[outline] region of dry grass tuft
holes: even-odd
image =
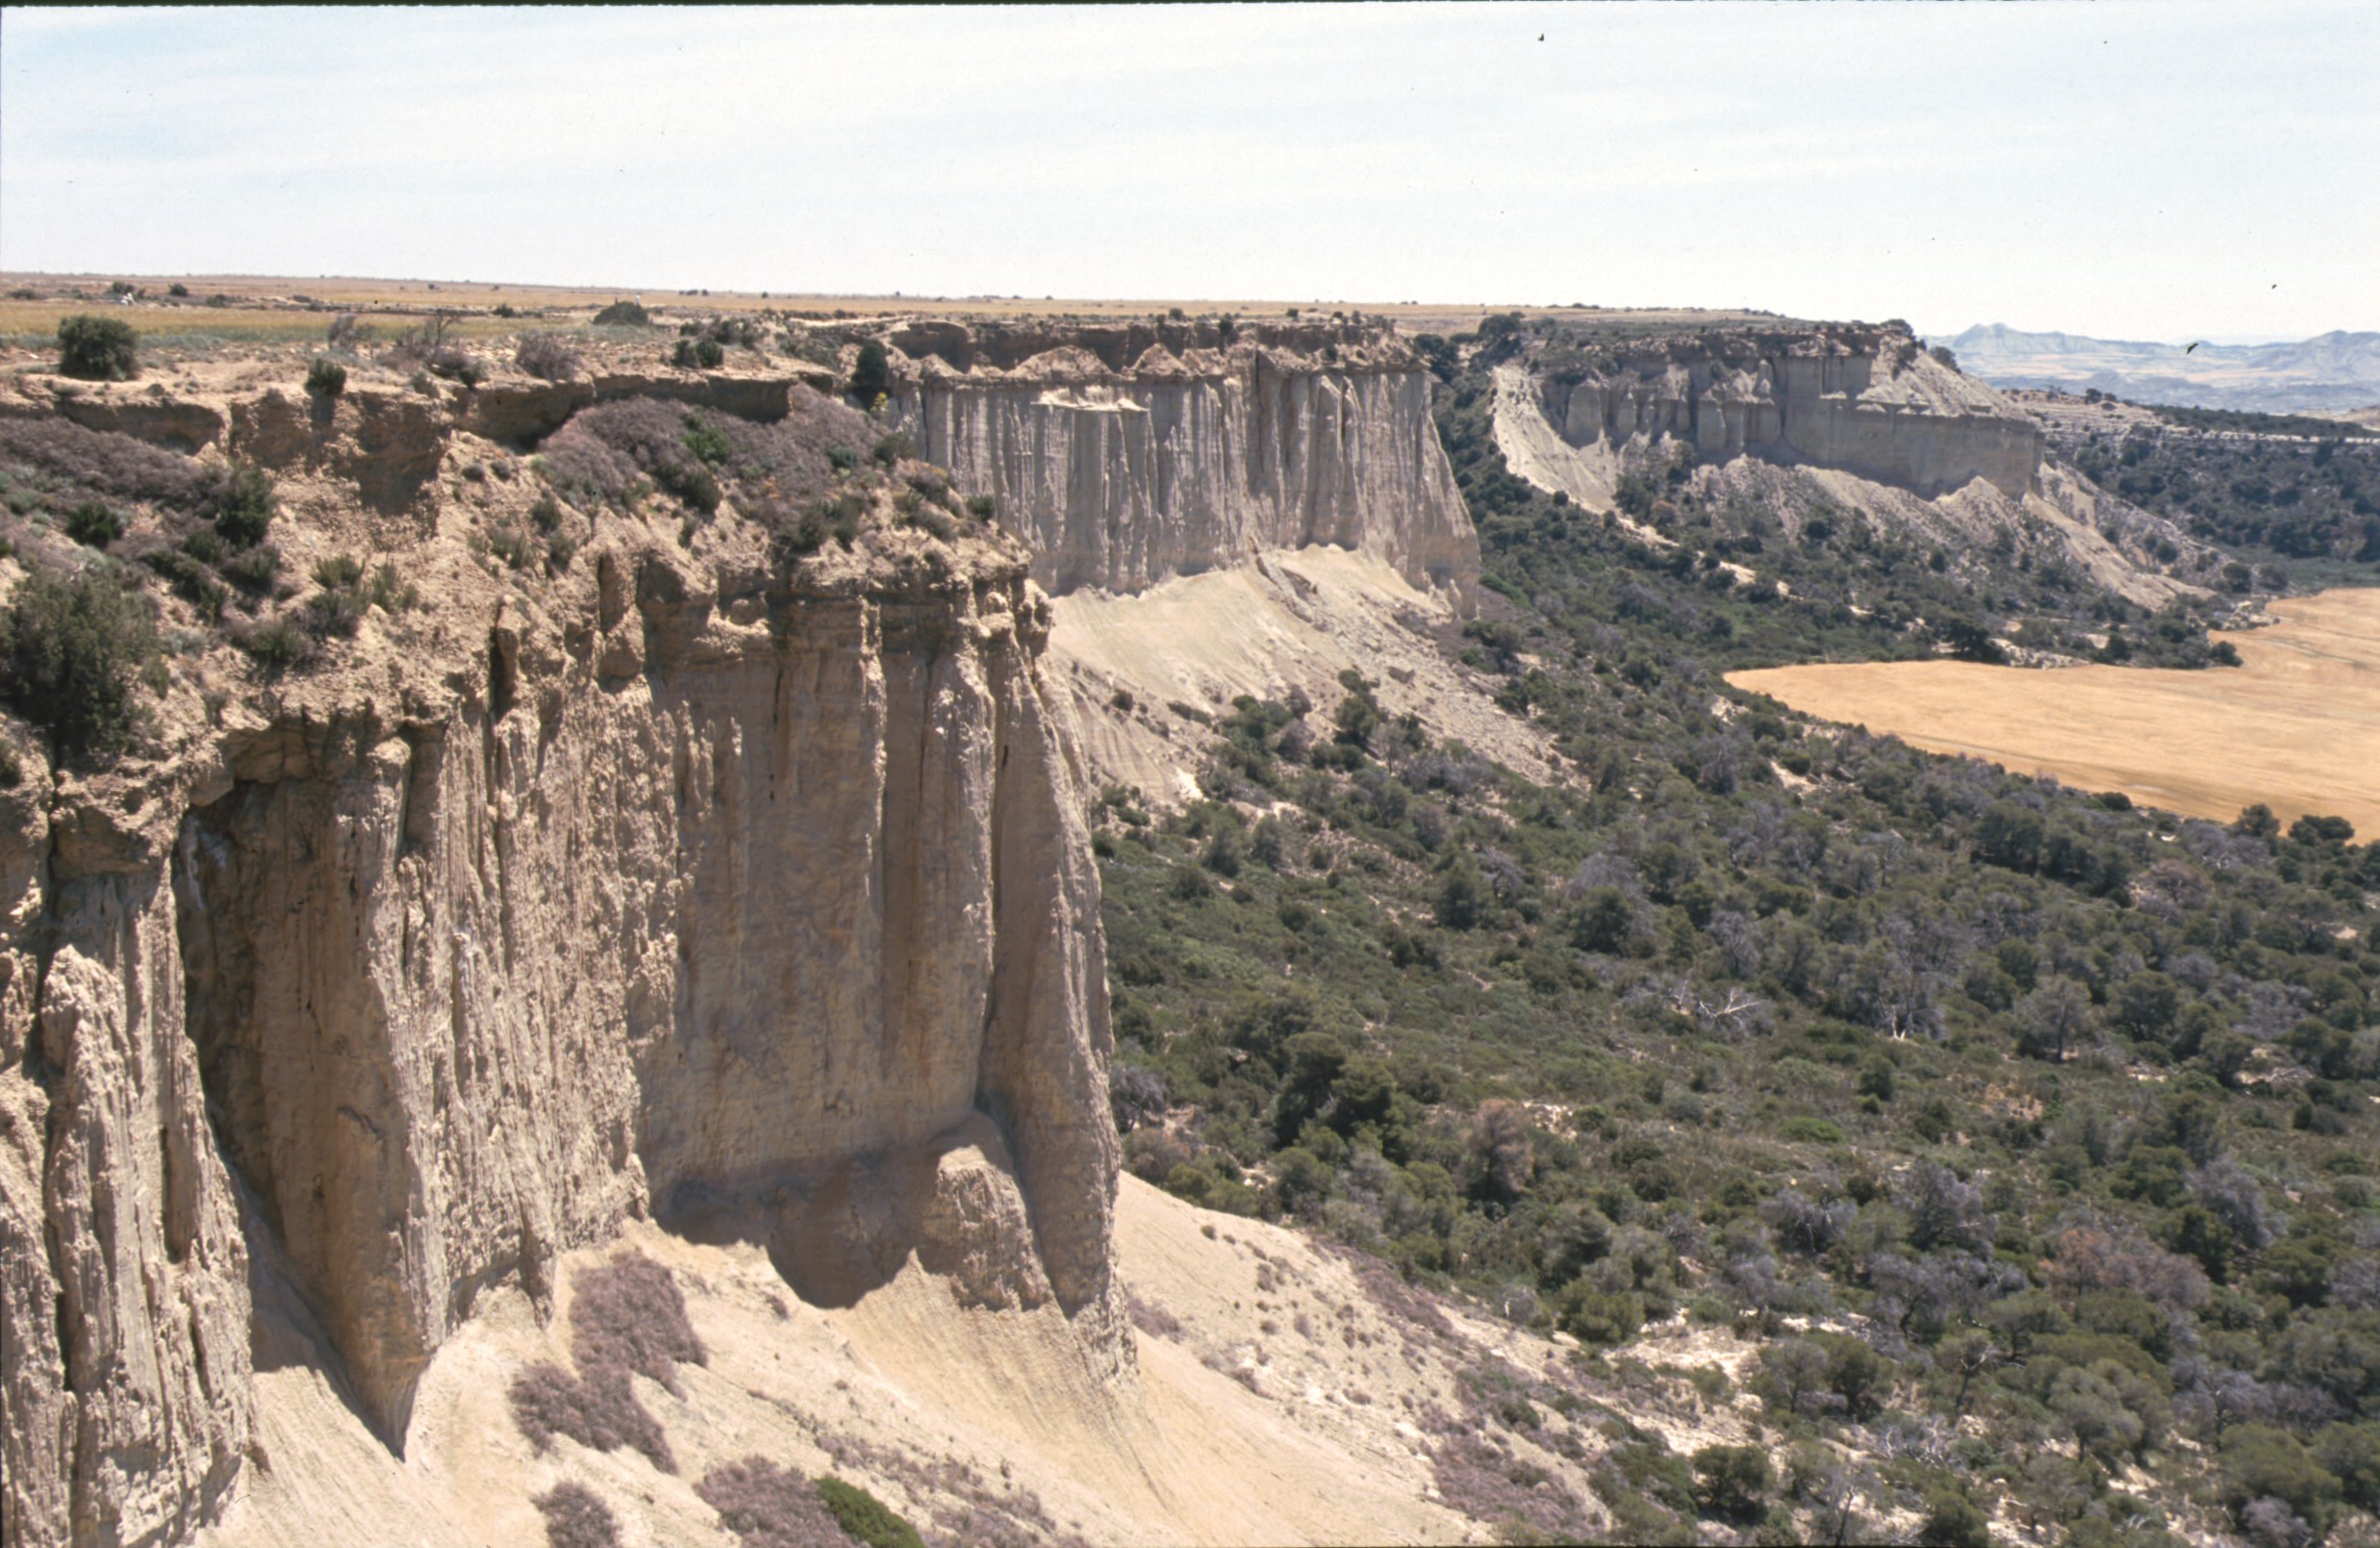
[[[667,1269],[632,1251],[622,1251],[605,1264],[576,1277],[570,1316],[577,1375],[550,1361],[534,1364],[517,1376],[508,1394],[517,1426],[542,1451],[562,1434],[593,1449],[609,1452],[624,1445],[643,1454],[663,1471],[675,1472],[675,1460],[660,1423],[637,1399],[630,1377],[642,1374],[676,1395],[678,1362],[703,1363],[708,1356],[686,1317],[683,1297]]]
[[[115,432],[89,429],[60,418],[0,419],[0,469],[9,469],[38,490],[43,482],[55,486],[56,500],[40,500],[61,510],[92,493],[121,501],[145,502],[169,510],[194,513],[210,506],[221,494],[222,474],[187,457]]]
[[[737,1535],[748,1548],[850,1548],[850,1540],[822,1502],[813,1481],[756,1455],[710,1471],[696,1486],[696,1492],[721,1513],[722,1525]]]
[[[574,1336],[573,1353],[583,1370],[618,1370],[645,1375],[675,1395],[679,1392],[675,1372],[677,1362],[703,1364],[708,1355],[687,1318],[683,1297],[669,1270],[633,1251],[623,1251],[602,1266],[578,1276],[570,1314]]]
[[[545,1519],[548,1548],[618,1548],[620,1541],[617,1521],[609,1508],[589,1488],[574,1481],[565,1481],[532,1500]]]

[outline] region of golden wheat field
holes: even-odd
[[[2271,603],[2269,626],[2228,634],[2244,659],[2241,668],[2183,671],[2097,666],[2038,671],[1948,661],[1802,666],[1733,672],[1728,680],[1821,718],[1893,734],[1917,747],[1984,758],[2017,772],[2048,774],[2086,789],[2124,792],[2137,800],[2189,815],[2229,820],[2247,804],[2263,800],[2286,820],[2310,812],[2344,816],[2363,837],[2380,836],[2380,590],[2341,590]]]

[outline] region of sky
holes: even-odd
[[[0,11],[0,270],[52,272],[326,275],[823,293],[1756,307],[1807,317],[1907,318],[1934,334],[1984,322],[2134,339],[2279,339],[2380,325],[2380,7],[2371,0],[2089,4],[1756,4],[722,10]]]

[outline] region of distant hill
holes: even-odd
[[[2340,414],[2380,403],[2380,333],[2336,331],[2300,342],[2255,345],[2199,344],[2193,349],[2171,343],[2110,341],[2061,333],[2032,333],[1996,324],[1973,327],[1946,341],[1964,370],[1997,387],[2055,388],[2078,392],[2090,387],[2137,402],[2282,413],[2298,412]]]

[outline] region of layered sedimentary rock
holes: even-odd
[[[1108,1275],[1117,1141],[1105,1108],[1106,1010],[1096,889],[1074,765],[1037,665],[1048,616],[1015,548],[977,541],[824,556],[794,575],[756,560],[707,565],[627,521],[556,591],[523,594],[446,550],[411,563],[444,579],[405,648],[367,636],[342,667],[183,729],[168,761],[50,787],[42,769],[0,798],[0,1334],[10,1543],[178,1541],[221,1503],[247,1448],[253,1275],[286,1274],[322,1328],[363,1414],[400,1447],[416,1378],[487,1288],[515,1282],[543,1300],[553,1256],[647,1214],[675,1229],[766,1241],[791,1278],[856,1294],[913,1252],[977,1305],[1059,1305],[1109,1370],[1129,1358]],[[856,1245],[833,1205],[858,1191],[887,1201]]]
[[[1379,558],[1460,603],[1477,581],[1477,545],[1429,418],[1430,377],[1394,339],[1344,326],[1065,325],[897,332],[894,419],[968,492],[992,495],[1010,537],[937,539],[897,520],[792,563],[730,509],[706,525],[606,512],[558,578],[528,583],[491,556],[491,532],[528,521],[533,491],[500,455],[609,395],[663,395],[756,419],[784,416],[792,381],[625,376],[424,390],[361,379],[335,399],[249,386],[199,407],[99,392],[111,428],[265,465],[283,479],[285,574],[355,554],[392,558],[423,605],[367,625],[328,666],[267,681],[229,651],[177,672],[139,756],[103,774],[51,775],[24,725],[4,726],[24,776],[0,792],[0,1530],[10,1544],[178,1542],[219,1509],[254,1459],[253,1360],[306,1340],[255,1336],[263,1307],[300,1305],[359,1415],[401,1449],[417,1380],[484,1293],[512,1284],[545,1302],[556,1257],[644,1216],[690,1236],[760,1242],[801,1295],[839,1304],[917,1261],[972,1307],[1061,1309],[1097,1372],[1130,1360],[1109,1268],[1118,1147],[1105,1098],[1109,1041],[1097,891],[1065,708],[1040,668],[1051,610],[1032,581],[1123,592],[1273,549],[1329,543]],[[58,412],[18,393],[8,413]]]
[[[975,328],[942,321],[899,330],[895,414],[925,459],[949,467],[961,488],[998,499],[1001,522],[1029,545],[1034,577],[1056,595],[1086,588],[1132,594],[1167,577],[1230,566],[1261,550],[1327,544],[1383,557],[1414,584],[1467,605],[1478,581],[1477,541],[1431,419],[1431,376],[1394,336],[1326,323],[1222,329],[1212,322]]]
[[[1707,461],[1746,455],[1835,468],[1932,495],[1983,478],[2006,494],[2021,495],[2036,481],[2042,452],[2038,428],[1988,388],[1931,359],[1904,332],[1853,326],[1792,331],[1732,330],[1678,336],[1615,346],[1587,360],[1549,361],[1545,374],[1547,415],[1572,445],[1665,436],[1688,443]]]

